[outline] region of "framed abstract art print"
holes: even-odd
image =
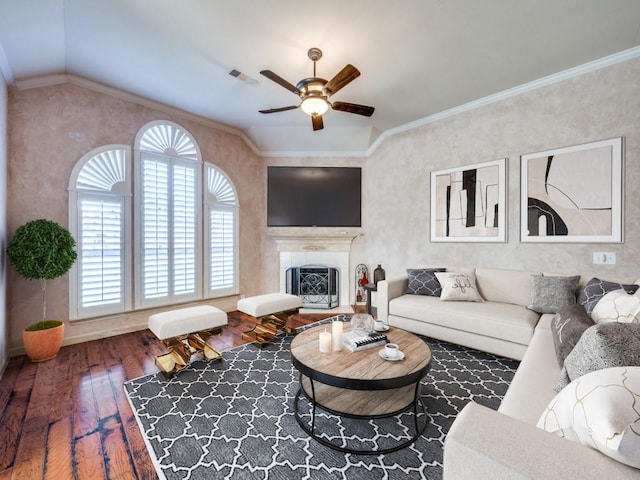
[[[521,158],[521,242],[621,243],[623,239],[623,188],[622,137],[524,155]]]
[[[498,160],[431,172],[431,242],[506,242],[506,158]]]

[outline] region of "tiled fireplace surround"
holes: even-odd
[[[343,231],[333,232],[306,232],[295,229],[291,231],[276,231],[268,233],[275,239],[279,256],[279,292],[286,292],[286,270],[294,266],[319,265],[336,268],[339,272],[339,285],[340,297],[339,308],[342,312],[354,303],[354,275],[350,263],[350,254],[352,242],[360,233]]]

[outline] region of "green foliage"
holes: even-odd
[[[55,222],[43,219],[39,219],[26,223],[17,229],[8,247],[7,252],[10,262],[21,276],[27,279],[54,279],[67,273],[71,268],[77,257],[75,249],[75,241],[69,231]]]
[[[57,327],[63,324],[63,322],[55,320],[48,320],[44,321],[40,321],[26,327],[24,331],[37,331],[44,330]]]

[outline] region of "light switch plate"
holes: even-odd
[[[614,252],[593,252],[593,264],[610,265],[614,265],[616,262],[616,256]]]

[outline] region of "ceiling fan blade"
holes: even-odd
[[[313,128],[314,131],[323,129],[323,119],[322,115],[315,115],[310,118],[312,118],[312,122]]]
[[[329,96],[334,94],[359,76],[360,76],[359,70],[352,65],[348,64],[326,84],[324,88]]]
[[[291,106],[277,108],[273,108],[264,110],[259,110],[259,113],[267,114],[281,112],[296,109],[299,107],[297,105],[293,105]]]
[[[299,96],[299,91],[296,87],[273,72],[269,70],[264,70],[259,73],[271,80]]]
[[[365,116],[370,117],[374,113],[375,109],[374,107],[356,104],[345,102],[339,102],[337,101],[332,104],[332,109]]]

